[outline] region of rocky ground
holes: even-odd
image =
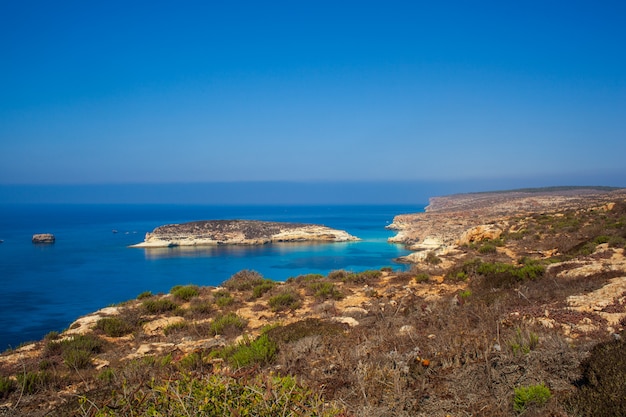
[[[626,316],[626,193],[622,190],[553,190],[541,193],[474,194],[433,200],[426,213],[399,216],[393,221],[400,240],[414,249],[410,271],[381,270],[358,273],[335,271],[327,276],[303,275],[281,283],[271,282],[253,271],[241,271],[218,288],[174,287],[169,294],[140,294],[137,299],[78,319],[67,331],[1,354],[0,415],[32,416],[178,415],[175,408],[184,402],[188,415],[211,402],[205,387],[251,386],[260,393],[263,407],[279,403],[286,415],[394,416],[623,415],[626,411],[626,345],[622,339]],[[230,403],[228,414],[278,415],[257,405],[237,405],[222,398],[220,404]],[[181,384],[190,379],[204,387],[181,392]],[[281,391],[287,378],[293,378],[300,388]]]

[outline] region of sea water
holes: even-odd
[[[279,281],[307,273],[326,274],[332,270],[343,269],[356,272],[386,266],[403,269],[394,259],[409,253],[402,245],[390,244],[386,241],[394,233],[385,228],[397,214],[423,211],[423,206],[197,206],[171,205],[0,205],[0,296],[0,349],[18,346],[22,342],[41,339],[47,332],[65,330],[76,318],[107,306],[134,298],[143,291],[168,292],[173,285],[186,284],[216,286],[240,270],[251,269],[260,272],[264,277]],[[145,234],[160,225],[210,219],[249,219],[320,224],[343,230],[362,239],[358,242],[336,243],[287,243],[252,246],[186,247],[149,249],[127,247],[143,240]],[[32,244],[31,239],[35,233],[52,233],[57,237],[54,244]]]

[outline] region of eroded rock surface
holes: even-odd
[[[174,224],[161,226],[146,234],[145,241],[132,247],[159,247],[209,245],[259,245],[278,242],[297,242],[312,241],[335,242],[355,241],[360,239],[343,231],[330,228],[325,226],[308,224],[256,221],[246,220],[215,220],[211,221],[199,221],[181,224]]]

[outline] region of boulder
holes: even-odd
[[[55,243],[55,237],[53,234],[49,233],[45,233],[41,234],[34,234],[32,238],[32,243],[37,244],[48,244]]]
[[[497,239],[501,236],[502,232],[501,228],[495,225],[491,224],[484,225],[479,225],[471,228],[465,231],[461,236],[458,241],[458,245],[464,245],[485,240],[493,240]]]

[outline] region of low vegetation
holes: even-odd
[[[533,407],[542,407],[551,397],[551,393],[548,387],[547,387],[543,383],[535,385],[526,386],[515,388],[514,392],[513,407],[516,412],[522,413]]]
[[[181,285],[171,288],[170,292],[173,296],[181,300],[186,301],[190,301],[193,297],[197,297],[200,293],[200,288],[195,285],[191,285],[179,286]]]

